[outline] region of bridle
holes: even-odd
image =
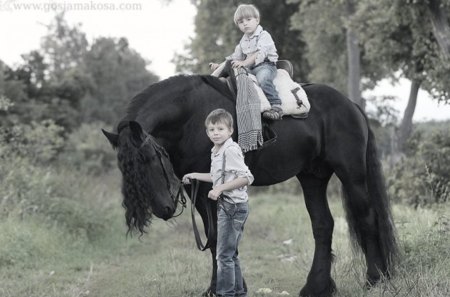
[[[183,191],[183,187],[181,182],[177,177],[177,189],[176,194],[173,194],[171,187],[169,175],[163,160],[169,160],[170,163],[170,158],[166,150],[161,146],[156,143],[153,136],[143,131],[145,138],[139,148],[141,148],[146,144],[150,143],[154,149],[157,155],[163,171],[164,177],[166,182],[166,186],[172,200],[175,206],[179,203],[182,207],[180,212],[178,214],[171,216],[174,218],[180,216],[183,212],[186,207],[187,201]]]
[[[164,166],[163,157],[167,160],[170,160],[169,155],[164,148],[156,143],[153,136],[152,136],[144,131],[145,138],[140,147],[141,148],[146,144],[150,143],[155,150],[164,173],[164,176],[166,180],[167,188],[170,194],[170,195],[176,206],[179,202],[182,207],[180,213],[171,217],[175,218],[181,215],[186,207],[186,198],[183,191],[183,185],[179,179],[178,182],[178,190],[176,195],[173,195],[170,185],[169,174],[167,173],[166,166]],[[206,211],[208,219],[208,231],[207,240],[205,244],[203,244],[197,226],[195,219],[195,205],[197,201],[198,192],[199,186],[199,182],[193,179],[191,187],[191,208],[192,226],[194,230],[195,241],[199,250],[204,251],[211,247],[209,239],[214,237],[214,228],[212,212],[211,207],[207,200]]]
[[[164,148],[156,143],[153,136],[152,136],[144,131],[145,138],[140,147],[141,148],[146,144],[150,143],[156,152],[162,168],[166,182],[167,188],[171,197],[174,202],[174,205],[181,204],[182,208],[179,214],[171,216],[174,218],[181,215],[186,207],[187,201],[183,191],[183,185],[179,179],[177,179],[178,183],[178,189],[176,194],[174,195],[171,190],[169,175],[163,160],[170,160],[168,153]],[[191,214],[194,233],[197,246],[199,250],[204,251],[211,247],[210,238],[214,238],[214,225],[212,212],[210,204],[212,202],[208,201],[207,202],[206,208],[208,221],[208,231],[207,240],[205,244],[202,243],[195,219],[195,206],[197,199],[199,186],[199,182],[193,179],[191,187]]]

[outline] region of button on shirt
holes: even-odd
[[[213,187],[222,184],[222,176],[223,158],[225,153],[225,174],[224,183],[234,180],[239,177],[244,177],[248,179],[249,185],[253,182],[254,178],[244,161],[243,153],[239,145],[230,138],[221,147],[218,152],[214,152],[214,147],[211,152],[211,168],[210,172],[213,183]],[[240,203],[248,201],[247,186],[243,186],[243,187],[229,191],[225,191],[222,193],[230,198],[224,198],[231,203]]]
[[[258,25],[254,33],[250,36],[244,35],[241,39],[239,43],[236,47],[234,53],[226,58],[226,60],[245,60],[247,56],[258,52],[255,62],[255,66],[267,60],[276,63],[278,59],[278,56],[274,41],[269,33],[263,29],[261,25]]]

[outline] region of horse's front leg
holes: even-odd
[[[215,296],[216,292],[216,288],[217,270],[216,251],[216,241],[214,241],[214,244],[210,246],[211,255],[212,259],[212,271],[210,285],[202,295],[202,296],[207,297],[211,297]]]
[[[331,250],[334,222],[328,204],[326,194],[326,190],[329,178],[321,179],[309,175],[299,177],[301,182],[304,194],[306,206],[311,219],[312,227],[315,243],[315,248],[312,266],[307,278],[307,282],[300,292],[300,296],[307,297],[330,297],[336,289],[335,283],[331,277],[332,250]]]

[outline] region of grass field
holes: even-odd
[[[126,239],[119,193],[113,193],[110,198],[117,201],[109,219],[112,223],[101,236],[90,242],[85,236],[65,234],[59,226],[49,226],[36,219],[6,218],[0,222],[0,297],[62,297],[66,296],[119,297],[165,297],[200,296],[210,282],[210,252],[201,252],[196,249],[188,210],[175,221],[165,222],[155,219],[148,233],[140,240],[136,237]],[[347,227],[340,200],[331,200],[331,206],[335,221],[333,248],[336,258],[331,272],[338,288],[337,296],[434,296],[439,297],[450,296],[450,205],[428,210],[416,210],[403,206],[394,206],[394,212],[403,258],[394,278],[368,291],[363,288],[364,284],[365,265],[360,256],[353,254],[348,240]],[[291,195],[275,195],[259,194],[251,197],[251,211],[246,227],[240,251],[244,275],[249,287],[250,296],[297,296],[306,279],[312,261],[313,241],[309,220],[302,198]]]

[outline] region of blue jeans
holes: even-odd
[[[244,229],[244,225],[248,215],[248,202],[233,204],[227,202],[219,198],[217,214],[218,216],[217,227],[217,279],[216,290],[217,296],[229,297],[244,296],[248,296],[243,284],[243,279],[238,256],[238,246]]]
[[[273,81],[276,76],[277,72],[277,67],[272,63],[268,62],[264,62],[259,64],[255,67],[250,69],[250,73],[254,74],[260,86],[267,98],[271,106],[276,105],[281,105],[281,101],[278,93],[274,85]]]

